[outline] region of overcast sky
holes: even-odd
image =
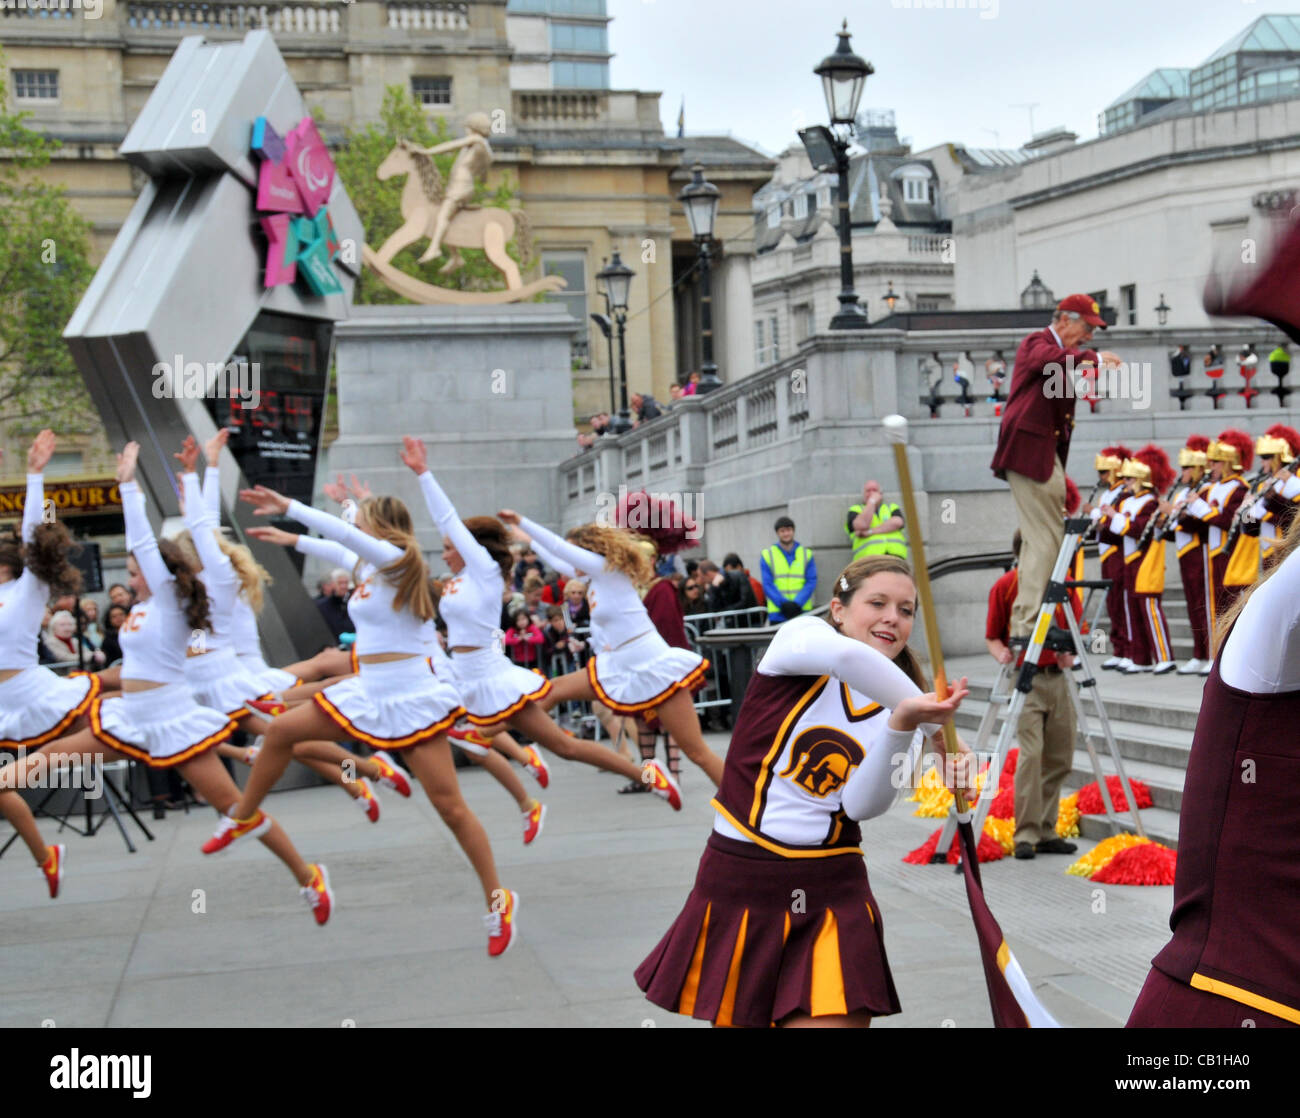
[[[860,106],[896,110],[898,130],[918,151],[948,140],[975,146],[1017,147],[1030,138],[1030,111],[1015,105],[1033,102],[1033,131],[1064,124],[1084,140],[1096,137],[1098,113],[1156,66],[1194,67],[1260,15],[1300,12],[1300,3],[1283,0],[1094,0],[1080,4],[1051,0],[945,0],[952,8],[924,8],[925,0],[609,0],[612,88],[660,91],[664,130],[675,136],[679,105],[685,97],[686,133],[729,133],[775,154],[795,139],[798,128],[824,121],[826,113],[819,80],[811,71],[835,46],[840,21],[847,16],[854,51],[874,65]]]

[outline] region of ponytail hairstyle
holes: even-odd
[[[1277,545],[1273,553],[1266,562],[1261,576],[1241,593],[1222,617],[1217,619],[1214,628],[1212,654],[1217,657],[1228,633],[1239,616],[1252,593],[1270,577],[1288,556],[1300,546],[1300,517],[1294,517],[1282,542]]]
[[[158,543],[159,552],[169,571],[174,577],[177,600],[185,614],[187,622],[193,630],[211,631],[210,602],[205,586],[196,573],[194,565],[188,560],[183,549],[175,539],[160,539]]]
[[[248,547],[228,541],[218,529],[213,529],[220,550],[229,560],[241,584],[240,594],[255,614],[260,613],[264,604],[264,588],[272,583],[272,578],[266,570],[254,557]]]
[[[58,522],[37,524],[30,542],[24,543],[17,529],[0,539],[0,566],[9,566],[15,580],[29,569],[37,580],[48,585],[53,597],[79,594],[82,582],[81,572],[67,559],[74,547],[66,527]]]
[[[363,516],[373,535],[394,545],[403,551],[403,555],[380,571],[395,590],[394,611],[408,609],[422,621],[432,620],[435,612],[428,585],[429,577],[422,551],[414,535],[410,513],[404,502],[392,496],[367,497],[360,505],[359,516]]]
[[[654,577],[654,565],[640,545],[640,537],[624,529],[597,523],[590,523],[571,530],[566,538],[577,546],[602,556],[608,569],[625,575],[638,587],[648,585]]]
[[[882,573],[898,573],[915,582],[911,566],[901,558],[887,555],[870,555],[854,561],[848,565],[838,577],[834,584],[836,598],[846,607],[860,587],[873,576]],[[925,693],[933,689],[921,669],[915,653],[905,644],[892,661]]]
[[[511,549],[511,539],[509,531],[501,521],[492,516],[474,516],[463,521],[465,527],[500,566],[504,581],[509,585],[512,580],[515,557]]]

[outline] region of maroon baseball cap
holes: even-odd
[[[1101,315],[1099,305],[1091,296],[1084,294],[1072,294],[1060,301],[1057,306],[1057,311],[1068,311],[1077,312],[1089,324],[1098,327],[1105,328],[1107,324]]]

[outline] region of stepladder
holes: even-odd
[[[1136,835],[1146,837],[1130,784],[1071,600],[1072,592],[1107,588],[1108,580],[1076,580],[1069,577],[1078,545],[1092,523],[1086,516],[1065,520],[1065,534],[1028,638],[1011,639],[1012,658],[1000,667],[972,747],[978,757],[989,759],[979,799],[972,806],[974,835],[980,836],[991,805],[998,793],[1001,774],[1036,677],[1042,672],[1041,661],[1045,650],[1074,656],[1078,667],[1063,671],[1076,729],[1076,746],[1081,742],[1089,758],[1112,834],[1119,834],[1125,828],[1114,806],[1098,748],[1107,749],[1126,799]],[[950,808],[932,861],[944,862],[957,830],[955,803]],[[1093,718],[1089,718],[1085,695],[1091,699]],[[1017,665],[1016,653],[1023,648],[1024,656]],[[1000,719],[994,746],[988,748]]]

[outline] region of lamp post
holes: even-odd
[[[892,314],[899,297],[894,291],[892,281],[889,281],[887,293],[883,296],[883,300],[887,305],[889,313]]]
[[[702,357],[701,375],[696,394],[706,394],[721,387],[713,354],[711,282],[711,253],[714,227],[720,202],[720,189],[703,178],[703,166],[695,164],[692,169],[693,179],[678,195],[683,206],[697,247],[700,268]]]
[[[849,161],[848,155],[849,139],[866,79],[874,70],[872,65],[851,51],[846,19],[837,35],[840,40],[835,51],[824,59],[814,71],[822,80],[831,126],[815,126],[798,132],[816,170],[836,169],[838,176],[838,210],[841,263],[840,309],[829,324],[832,330],[863,329],[868,327],[866,314],[854,289],[848,183]]]
[[[627,387],[625,343],[625,328],[630,282],[635,273],[621,261],[619,250],[615,247],[610,261],[596,276],[603,283],[607,300],[617,325],[619,353],[620,396],[621,406],[617,415],[611,417],[610,430],[618,435],[631,429]]]
[[[1165,302],[1165,297],[1161,292],[1159,304],[1154,309],[1157,314],[1159,326],[1164,327],[1167,323],[1168,316],[1171,309]]]

